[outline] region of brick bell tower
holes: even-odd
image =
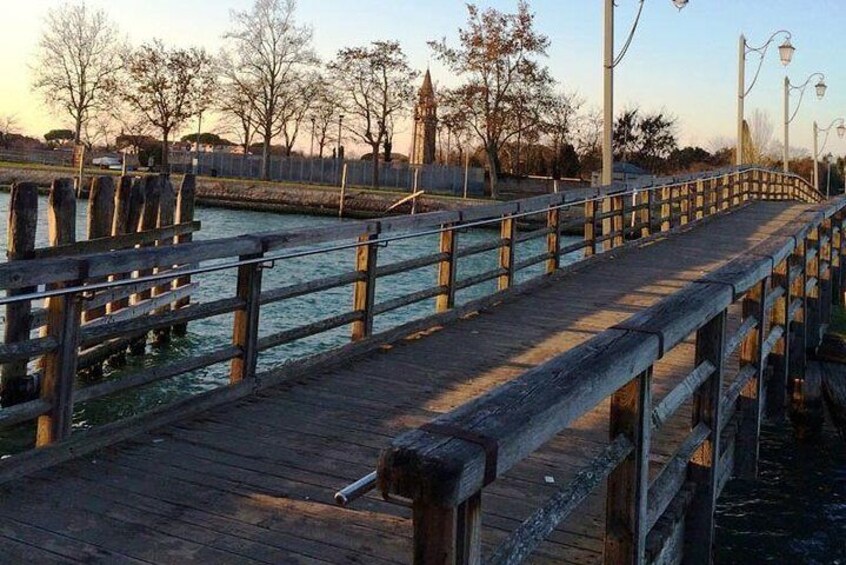
[[[412,146],[409,158],[410,164],[415,165],[432,164],[435,160],[437,123],[437,103],[430,73],[427,68],[423,82],[418,94],[418,99],[414,112],[414,122],[412,138]]]

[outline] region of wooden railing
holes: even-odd
[[[622,323],[467,404],[395,439],[379,458],[378,484],[385,495],[410,499],[413,505],[415,563],[481,563],[482,493],[485,488],[609,397],[609,442],[606,448],[542,507],[538,509],[492,552],[486,563],[520,563],[597,488],[607,481],[604,558],[606,563],[680,562],[709,564],[714,532],[714,505],[719,490],[730,472],[749,478],[756,474],[759,433],[764,406],[770,413],[782,413],[790,395],[801,398],[806,350],[819,344],[834,301],[840,301],[844,279],[843,258],[846,197],[813,208],[744,255]],[[649,481],[650,438],[688,402],[691,407],[689,434],[660,472]],[[651,380],[655,364],[691,335],[695,336],[693,367],[659,403],[653,402]],[[679,198],[692,203],[689,212],[712,209],[744,195],[719,189],[703,200],[682,188]],[[735,332],[727,336],[728,310],[739,303],[742,317]],[[737,361],[737,370],[729,372],[730,361]]]
[[[138,430],[191,414],[296,376],[318,364],[336,363],[407,335],[456,318],[543,282],[544,277],[565,266],[564,256],[573,260],[625,244],[628,240],[653,236],[740,206],[752,199],[792,199],[815,203],[821,199],[806,182],[794,176],[751,168],[673,179],[631,192],[620,188],[588,189],[452,211],[366,221],[353,221],[307,230],[276,232],[95,253],[52,255],[0,264],[0,287],[11,292],[1,302],[9,308],[47,298],[41,338],[8,340],[0,349],[0,364],[39,360],[43,376],[39,398],[0,411],[0,428],[37,420],[36,446],[73,442],[66,449],[33,451],[0,461],[0,481],[24,468],[92,449]],[[83,359],[79,352],[115,339],[137,339],[152,331],[179,326],[225,314],[233,314],[232,343],[166,364],[123,373],[120,378],[83,386],[74,381]],[[90,432],[70,436],[74,404],[97,399],[223,363],[229,363],[229,385]],[[231,293],[176,309],[164,307],[180,297],[165,297],[143,316],[109,319],[107,323],[81,324],[81,310],[166,284],[178,275],[182,286],[188,278],[226,270],[238,270],[237,282]],[[352,285],[351,310],[333,316],[307,320],[291,328],[260,335],[262,309],[272,304]],[[299,258],[341,251],[355,252],[351,270],[271,289],[263,280],[265,270]],[[351,343],[306,359],[261,371],[257,369],[262,352],[348,325]],[[380,279],[425,267],[436,270],[435,285],[379,302],[375,291]],[[380,260],[380,248],[389,242],[437,235],[438,245],[430,253],[387,264]],[[436,311],[377,334],[373,325],[386,313],[431,299]],[[457,275],[463,261],[484,252],[498,252],[493,268],[461,278]],[[497,226],[501,237],[460,247],[459,243],[465,229]],[[496,291],[462,303],[455,297],[460,291],[496,280]],[[515,275],[534,265],[543,265],[533,280],[515,285]],[[580,242],[562,245],[561,234],[583,227],[585,236]],[[539,240],[544,251],[523,257],[524,243]],[[518,231],[518,223],[536,220],[530,231]],[[172,273],[153,273],[176,265],[191,266]],[[186,234],[167,232],[178,239]],[[132,244],[144,244],[133,235]]]

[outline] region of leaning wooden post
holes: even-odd
[[[596,212],[597,208],[595,200],[587,200],[584,205],[584,233],[585,249],[584,254],[586,257],[594,255],[596,252]]]
[[[233,325],[233,345],[241,349],[241,354],[232,360],[230,368],[230,383],[235,384],[255,377],[258,357],[258,334],[263,265],[258,260],[262,257],[262,253],[240,256],[240,261],[249,261],[249,263],[239,266],[236,295],[244,302],[244,306],[235,311]]]
[[[440,313],[450,310],[454,307],[456,290],[455,285],[457,265],[457,239],[458,234],[454,224],[442,225],[442,230],[440,234],[439,251],[446,256],[438,263],[438,284],[442,291],[436,298],[436,312]]]
[[[680,225],[684,226],[690,222],[690,184],[685,184],[680,187]]]
[[[788,310],[792,301],[790,278],[791,265],[789,260],[785,259],[775,267],[772,282],[773,288],[783,288],[785,293],[774,302],[772,313],[772,327],[782,327],[784,334],[775,344],[770,355],[768,364],[770,369],[766,392],[765,408],[767,417],[771,419],[779,419],[783,417],[787,398],[790,340],[791,334],[789,330]]]
[[[159,212],[156,225],[159,229],[173,226],[174,222],[176,199],[172,183],[168,177],[163,177],[161,183],[161,188],[159,206]],[[167,343],[170,339],[170,328],[165,327],[154,331],[155,341],[160,344]],[[172,284],[170,282],[157,286],[153,290],[152,296],[163,296],[171,292]],[[173,237],[158,240],[157,247],[170,247],[173,243]],[[164,313],[171,310],[171,305],[167,304],[155,310],[155,313]],[[171,270],[166,266],[161,266],[156,269],[157,274]]]
[[[757,326],[749,332],[741,345],[740,356],[740,368],[741,372],[745,369],[754,371],[754,375],[744,387],[739,398],[739,408],[740,422],[737,434],[735,451],[736,455],[735,473],[739,478],[753,479],[757,476],[758,468],[759,438],[763,404],[762,400],[763,390],[763,348],[764,334],[768,326],[765,299],[767,293],[769,278],[766,278],[748,291],[742,303],[742,314],[744,321],[752,317],[757,319]]]
[[[352,322],[351,340],[357,341],[372,335],[374,318],[375,294],[377,279],[376,275],[378,242],[379,229],[377,227],[376,233],[370,233],[360,236],[358,240],[360,244],[355,251],[356,270],[362,278],[354,284],[353,295],[353,310],[360,314],[360,319]]]
[[[128,176],[122,176],[120,179],[115,191],[114,208],[114,213],[112,227],[112,235],[114,237],[134,232],[135,230],[131,223],[130,212],[132,205],[133,179]],[[107,313],[114,313],[124,308],[128,305],[128,299],[118,299],[108,304],[107,309]],[[116,281],[125,279],[129,277],[129,273],[116,273],[110,277],[112,281]]]
[[[609,475],[607,484],[605,546],[605,563],[644,563],[647,531],[647,507],[649,455],[650,446],[651,384],[652,369],[651,368],[619,389],[611,398],[609,430],[612,441],[622,434],[631,442],[634,448],[627,458]]]
[[[511,215],[502,218],[501,223],[501,234],[502,244],[499,250],[499,269],[504,272],[498,277],[498,290],[502,291],[509,288],[513,285],[514,275],[514,261],[515,245],[516,223]]]
[[[9,261],[32,259],[34,254],[37,225],[37,213],[38,199],[37,186],[33,183],[14,183],[11,190],[10,209],[8,232],[7,257]],[[0,388],[3,406],[10,406],[26,400],[27,359],[7,363],[2,366],[2,378],[0,378]],[[31,301],[21,301],[7,304],[6,311],[4,343],[9,344],[29,340],[31,325]],[[9,297],[35,292],[34,286],[17,289],[10,289],[6,292]]]
[[[177,198],[175,223],[180,224],[188,224],[192,222],[194,218],[195,199],[196,191],[196,177],[192,174],[185,175],[181,184]],[[177,278],[172,286],[176,289],[183,287],[191,283],[191,277],[187,275]],[[184,336],[187,332],[187,323],[182,323],[173,327],[173,334],[179,336]],[[190,304],[190,297],[187,296],[176,301],[174,305],[174,309],[178,309],[186,307]],[[192,240],[192,233],[187,233],[176,237],[176,244],[188,243]]]
[[[143,232],[155,229],[158,220],[159,206],[161,191],[161,178],[157,175],[150,175],[144,178],[144,206],[139,223],[139,232]],[[130,350],[133,354],[140,355],[144,353],[147,339],[145,335],[134,340],[131,345]],[[132,302],[136,304],[150,299],[152,294],[151,290],[143,290],[132,297]],[[153,274],[153,269],[145,269],[137,272],[139,277],[149,276]],[[148,242],[140,247],[148,247],[154,245]]]
[[[721,432],[720,427],[726,322],[726,311],[722,311],[696,332],[695,366],[708,362],[714,367],[714,372],[699,388],[693,397],[692,429],[704,424],[709,430],[708,437],[691,458],[689,478],[697,487],[686,517],[683,555],[687,563],[711,564],[714,535],[714,514],[718,489]]]
[[[78,361],[79,333],[81,322],[81,297],[76,294],[71,294],[50,298],[47,310],[47,334],[55,339],[58,344],[56,350],[44,355],[42,360],[43,374],[40,394],[42,399],[50,403],[51,407],[49,412],[39,417],[37,423],[36,446],[42,447],[62,440],[70,436],[73,412],[73,386],[77,371]]]
[[[560,245],[561,219],[560,209],[557,205],[550,208],[547,213],[547,228],[549,232],[547,236],[547,253],[550,255],[546,262],[546,273],[549,274],[555,273],[560,267],[561,248]]]
[[[115,188],[113,179],[109,176],[100,176],[92,179],[89,199],[87,223],[87,236],[89,240],[111,237],[115,208]],[[84,320],[87,322],[95,320],[105,315],[107,308],[103,305],[90,309],[84,313]],[[88,282],[102,282],[106,278],[98,279]]]
[[[413,562],[417,564],[480,564],[482,558],[481,533],[481,491],[458,506],[444,508],[422,501],[415,500],[413,506]]]

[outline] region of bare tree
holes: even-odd
[[[297,25],[295,20],[296,0],[256,0],[251,11],[232,12],[233,29],[224,37],[229,41],[230,50],[225,59],[225,74],[229,82],[247,87],[243,90],[254,94],[251,101],[253,121],[257,133],[263,138],[262,177],[268,179],[270,168],[270,152],[272,140],[283,131],[283,98],[286,88],[303,70],[316,64],[317,60],[312,48],[312,28]]]
[[[253,101],[256,97],[254,86],[246,83],[225,83],[220,90],[220,95],[217,101],[217,109],[222,113],[224,123],[231,132],[238,136],[239,144],[243,149],[243,158],[247,159],[255,132],[255,121]]]
[[[33,88],[40,91],[47,103],[68,113],[74,121],[75,143],[79,143],[86,123],[94,112],[102,108],[107,102],[108,82],[119,67],[121,43],[117,29],[108,18],[104,10],[89,9],[83,1],[76,3],[67,3],[49,11],[46,18],[44,31],[39,42],[37,62],[32,68],[34,75]]]
[[[125,74],[117,84],[117,91],[130,107],[141,114],[160,132],[162,139],[162,168],[166,171],[169,164],[169,146],[171,134],[191,118],[196,116],[210,105],[216,82],[216,74],[212,59],[201,48],[167,49],[161,41],[156,40],[151,44],[144,45],[127,55],[124,62]]]
[[[282,100],[280,121],[282,125],[282,132],[286,156],[290,157],[299,134],[302,125],[311,109],[315,105],[319,92],[319,84],[322,79],[313,73],[299,77],[286,88]]]
[[[752,114],[750,123],[749,124],[751,143],[745,144],[744,163],[770,164],[774,150],[774,128],[773,123],[768,112],[760,109],[755,109]]]
[[[546,55],[550,39],[534,30],[534,17],[525,0],[520,0],[516,14],[507,14],[492,8],[483,11],[474,5],[469,4],[467,28],[459,30],[459,47],[449,47],[445,39],[428,43],[435,54],[456,75],[465,79],[464,84],[454,90],[454,94],[464,108],[470,125],[484,146],[489,166],[492,196],[497,198],[497,180],[500,169],[499,154],[508,142],[525,132],[534,129],[540,123],[544,105],[550,100],[553,81],[547,69],[536,60]]]
[[[17,129],[17,117],[14,115],[5,115],[0,118],[0,145],[5,148],[8,148],[11,136],[15,134]]]
[[[318,149],[319,158],[323,158],[325,148],[331,143],[337,141],[333,136],[334,129],[333,127],[340,112],[341,97],[325,77],[321,77],[316,86],[317,90],[315,100],[309,112],[309,117],[313,124],[315,139]]]
[[[347,116],[347,130],[356,138],[371,147],[373,159],[373,186],[379,186],[379,161],[380,147],[390,136],[394,118],[408,111],[413,95],[413,84],[419,74],[410,67],[406,56],[397,41],[374,41],[368,46],[341,49],[334,60],[328,66],[342,99],[342,105]]]

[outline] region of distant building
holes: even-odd
[[[627,185],[631,182],[637,181],[646,178],[653,177],[654,175],[638,166],[630,163],[620,162],[613,162],[613,176],[612,178],[614,183],[621,183]],[[595,187],[601,184],[601,172],[593,172],[591,180],[591,185]]]
[[[427,68],[418,96],[418,101],[415,107],[411,149],[409,162],[413,165],[431,164],[435,161],[437,124],[437,103],[430,73]]]

